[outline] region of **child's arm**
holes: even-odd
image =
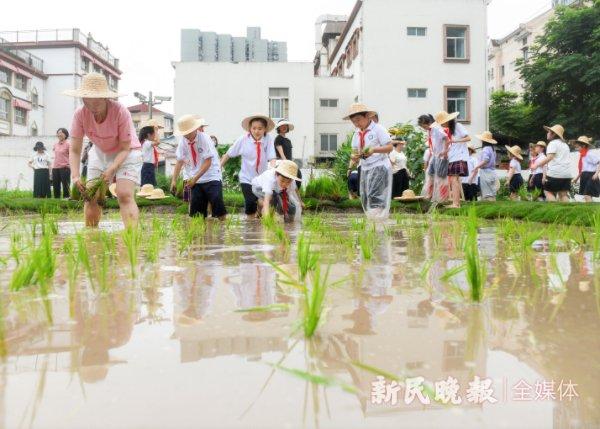
[[[510,167],[508,171],[507,181],[506,182],[506,186],[509,186],[510,184],[510,182],[515,172],[515,168],[514,167]]]
[[[269,215],[270,211],[270,203],[272,198],[272,194],[266,194],[264,197],[263,201],[262,210],[262,214],[263,218],[267,217]]]
[[[227,163],[230,158],[228,154],[226,153],[221,157],[220,161],[220,165],[222,169],[226,163]]]
[[[286,160],[288,158],[286,158],[284,153],[283,148],[281,145],[277,145],[276,148],[277,151],[279,155],[282,160]]]
[[[182,160],[178,160],[175,166],[171,182],[171,186],[170,187],[172,193],[175,194],[176,192],[177,184],[177,180],[180,174],[181,169],[183,165],[183,161]]]

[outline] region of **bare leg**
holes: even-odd
[[[450,178],[450,182],[452,201],[452,208],[460,208],[460,201],[461,191],[459,187],[460,185],[458,176],[451,176]]]
[[[584,196],[584,201],[587,203],[591,203],[592,201],[592,197],[587,195]]]
[[[569,202],[570,200],[568,194],[568,192],[559,192],[559,194],[558,195],[561,202]]]
[[[546,196],[546,200],[549,201],[556,201],[556,198],[554,194],[548,191],[544,191]]]
[[[101,218],[102,210],[95,200],[94,201],[86,202],[84,205],[84,209],[85,223],[87,227],[97,227]]]
[[[135,183],[126,179],[117,179],[116,184],[116,192],[121,214],[122,220],[126,227],[137,224],[139,217],[139,210],[134,197]]]

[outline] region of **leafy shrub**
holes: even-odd
[[[321,200],[339,201],[343,198],[347,191],[345,184],[346,182],[342,182],[336,177],[332,175],[324,175],[320,177],[311,179],[308,183],[304,191],[304,196],[308,198],[315,198]]]
[[[229,159],[223,170],[223,190],[234,190],[239,191],[239,185],[238,174],[241,167],[241,157],[238,157]],[[224,155],[230,147],[232,145],[219,145],[217,148],[220,158]]]
[[[411,189],[417,194],[420,194],[424,183],[425,175],[423,157],[427,146],[427,138],[425,133],[417,126],[409,122],[407,123],[398,123],[391,129],[396,139],[406,141],[405,153],[407,157],[407,166],[412,178],[410,185]]]

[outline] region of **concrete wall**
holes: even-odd
[[[0,136],[0,146],[2,149],[0,152],[0,188],[31,190],[29,189],[33,189],[33,171],[28,167],[27,162],[33,154],[33,149],[35,142],[40,141],[44,142],[49,155],[53,158],[52,148],[57,139],[54,135],[33,137],[29,136]]]
[[[323,157],[331,156],[334,154],[321,152],[320,138],[321,134],[336,134],[338,137],[338,147],[344,142],[348,134],[353,132],[354,128],[350,121],[344,121],[342,118],[346,115],[348,108],[353,101],[353,80],[348,78],[330,77],[315,77],[315,95],[314,99],[315,117],[315,130],[316,156]],[[321,99],[338,99],[338,107],[321,107],[320,102]]]
[[[202,115],[210,125],[206,132],[217,136],[220,143],[231,143],[243,133],[240,123],[243,118],[255,113],[269,114],[269,88],[289,88],[289,119],[297,126],[289,136],[294,145],[294,159],[306,159],[315,154],[314,131],[314,80],[312,63],[222,63],[182,62],[174,63],[175,69],[174,107],[176,119],[184,114],[190,113]]]
[[[198,46],[200,35],[200,30],[194,29],[181,29],[181,42],[180,55],[181,61],[198,61]]]

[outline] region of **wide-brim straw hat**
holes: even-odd
[[[580,136],[576,141],[577,143],[581,143],[586,145],[591,146],[593,142],[593,139],[589,137],[585,136]]]
[[[174,134],[181,136],[189,134],[203,126],[204,120],[194,115],[187,114],[189,115],[184,115],[178,119],[177,124],[176,131],[175,129]]]
[[[113,197],[117,197],[116,188],[116,183],[112,183],[109,187],[109,191],[110,193]]]
[[[460,114],[460,112],[449,113],[445,111],[440,111],[434,116],[436,124],[442,125],[451,121],[457,118]]]
[[[160,124],[158,120],[154,118],[153,118],[141,122],[140,127],[141,128],[151,127],[155,127],[160,129],[164,129],[164,126]]]
[[[163,190],[161,188],[157,188],[153,190],[150,195],[146,197],[146,199],[151,200],[158,200],[168,198],[165,194]]]
[[[492,133],[488,131],[484,131],[484,132],[478,135],[475,136],[482,141],[492,144],[497,144],[498,142],[493,138],[493,134]]]
[[[544,125],[544,129],[547,131],[551,131],[552,132],[561,138],[561,140],[564,140],[564,136],[565,130],[563,126],[558,124],[551,127],[545,126]]]
[[[280,120],[276,125],[275,129],[278,131],[281,126],[283,126],[287,125],[288,127],[288,132],[290,132],[294,130],[294,125],[290,122],[286,120]]]
[[[288,160],[279,161],[275,169],[276,172],[285,177],[292,180],[297,181],[302,180],[297,177],[298,173],[298,167],[294,161]]]
[[[366,114],[370,118],[378,114],[377,113],[377,112],[369,108],[365,105],[360,103],[353,103],[350,107],[346,116],[343,117],[344,120],[349,120],[353,115],[360,114]]]
[[[247,117],[243,119],[241,125],[244,130],[249,132],[250,130],[250,125],[253,120],[258,119],[262,119],[267,122],[267,132],[271,132],[275,127],[275,124],[273,120],[268,116],[261,114],[256,114]]]
[[[542,141],[538,141],[534,146],[540,146],[546,148],[547,146],[546,142]]]
[[[109,89],[108,83],[106,77],[100,73],[93,72],[85,75],[82,79],[81,85],[78,89],[62,91],[64,95],[80,98],[116,98],[123,95]]]
[[[154,187],[152,184],[144,184],[136,195],[140,197],[146,197],[151,195],[155,188]]]
[[[515,145],[515,146],[510,147],[506,145],[505,146],[506,150],[514,156],[520,160],[523,160],[521,149],[520,147]]]
[[[422,196],[417,196],[414,192],[414,191],[409,189],[404,191],[403,192],[401,197],[400,197],[393,198],[398,201],[410,202],[423,200],[425,198]]]
[[[194,115],[195,118],[200,120],[202,125],[201,126],[201,127],[205,127],[209,126],[209,125],[203,117],[199,115]]]

